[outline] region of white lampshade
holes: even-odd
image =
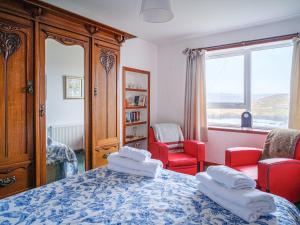
[[[144,21],[152,23],[162,23],[170,21],[174,16],[172,11],[171,4],[171,0],[142,0],[142,3],[140,15],[141,15]]]

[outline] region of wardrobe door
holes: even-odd
[[[110,45],[95,39],[93,46],[94,87],[93,108],[93,140],[92,163],[93,168],[101,166],[107,163],[106,159],[109,154],[118,150],[119,144],[119,115],[118,82],[119,54],[119,46]]]
[[[41,184],[51,183],[51,182],[84,172],[90,168],[90,126],[90,91],[89,66],[88,62],[89,58],[89,39],[88,37],[43,24],[40,24],[40,62],[41,66],[40,71],[39,82],[40,94],[39,98],[40,110],[40,123],[41,161],[40,176]]]
[[[30,21],[25,20],[0,13],[0,198],[19,192],[23,191],[33,186],[34,174],[34,168],[33,155],[34,151],[33,138],[33,97],[34,92],[33,85],[33,27]]]

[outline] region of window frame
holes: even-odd
[[[219,108],[228,109],[244,109],[247,111],[252,111],[251,102],[251,84],[252,78],[251,74],[252,60],[252,52],[257,51],[273,49],[280,48],[289,47],[293,46],[293,42],[290,40],[286,40],[283,41],[270,42],[266,44],[261,44],[242,47],[234,48],[230,48],[208,52],[206,56],[206,61],[212,59],[222,58],[236,56],[240,55],[244,56],[244,72],[243,76],[244,82],[244,102],[242,103],[211,103],[207,102],[206,105],[208,109],[215,109]],[[234,126],[232,125],[228,125],[220,123],[214,123],[210,126],[231,127],[238,127],[238,125]],[[262,127],[258,129],[263,129]]]
[[[240,109],[244,108],[248,104],[247,99],[248,98],[247,93],[248,92],[246,82],[246,71],[245,67],[246,63],[246,59],[244,50],[239,50],[233,52],[217,54],[212,55],[208,55],[206,58],[206,60],[213,59],[224,58],[228,57],[243,56],[244,58],[244,69],[243,73],[244,87],[244,91],[243,96],[244,94],[244,99],[243,103],[235,103],[231,102],[225,103],[226,102],[220,103],[207,103],[207,106],[210,108],[233,108]]]

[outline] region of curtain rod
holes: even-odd
[[[300,34],[298,33],[295,33],[291,34],[279,36],[265,38],[252,40],[239,42],[228,44],[214,46],[199,48],[190,49],[193,51],[199,51],[204,50],[208,51],[219,50],[230,48],[233,48],[247,46],[259,44],[262,44],[270,42],[280,41],[287,40],[291,39],[295,37],[299,37],[300,39]]]

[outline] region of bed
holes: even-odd
[[[52,138],[48,137],[47,140],[46,158],[47,172],[47,181],[51,181],[50,182],[67,177],[78,173],[78,163],[76,155],[73,149],[71,149],[68,145],[52,140]]]
[[[213,202],[197,190],[197,182],[193,176],[176,173],[171,171],[163,170],[161,174],[157,179],[153,180],[149,178],[130,175],[115,172],[105,168],[99,168],[79,175],[75,175],[53,183],[1,200],[0,201],[0,224],[146,224],[247,224],[246,222]],[[268,216],[261,217],[256,223],[261,225],[270,224],[280,224],[291,225],[300,224],[300,214],[298,209],[286,200],[276,196],[277,212]]]

